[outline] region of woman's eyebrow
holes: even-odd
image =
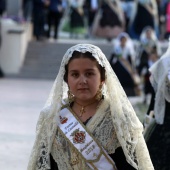
[[[85,71],[95,71],[95,69],[85,69]],[[78,72],[80,70],[71,70],[68,72]]]

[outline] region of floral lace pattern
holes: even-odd
[[[42,156],[38,158],[37,163],[37,169],[47,169],[47,166],[46,165],[48,164],[48,160],[46,156],[47,154],[47,152],[46,147],[43,143],[40,150],[40,155]]]
[[[104,100],[101,104],[96,113],[91,119],[86,126],[87,126],[87,128],[94,136],[100,143],[107,152],[109,154],[110,154],[114,153],[116,148],[120,146],[114,127],[113,122],[111,116],[110,108],[106,100]]]

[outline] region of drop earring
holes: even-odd
[[[101,83],[95,97],[97,101],[100,101],[102,98],[102,94],[103,96],[102,91],[102,86]]]
[[[72,103],[74,100],[74,96],[69,89],[67,93],[68,95],[68,99],[69,103]]]

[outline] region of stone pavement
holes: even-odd
[[[0,170],[26,170],[30,153],[34,142],[35,136],[35,132],[36,124],[40,111],[44,105],[49,93],[53,83],[53,80],[18,79],[10,78],[2,78],[0,81]],[[138,116],[142,121],[145,109],[142,105],[142,96],[138,97],[133,97],[129,98],[136,111],[137,111]]]
[[[39,81],[34,80],[8,79],[4,78],[0,80],[0,138],[0,170],[26,170],[26,168],[28,161],[31,149],[34,141],[36,124],[39,114],[39,113],[45,102],[47,97],[48,97],[49,91],[52,85],[52,81],[39,80]]]

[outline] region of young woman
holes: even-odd
[[[122,86],[125,91],[127,96],[133,96],[141,94],[138,86],[139,86],[140,81],[137,82],[135,78],[135,76],[139,78],[139,77],[137,74],[135,61],[136,59],[136,54],[135,47],[133,43],[133,42],[127,33],[123,32],[119,34],[117,38],[114,42],[113,46],[113,50],[110,58],[109,61]]]
[[[60,69],[46,104],[40,115],[37,127],[37,135],[28,166],[28,170],[44,170],[48,169],[57,170],[91,170],[96,169],[101,170],[105,169],[110,170],[129,170],[133,169],[146,170],[152,170],[154,169],[142,134],[143,128],[121,86],[106,57],[98,47],[90,44],[79,44],[70,48],[64,56],[61,64]]]

